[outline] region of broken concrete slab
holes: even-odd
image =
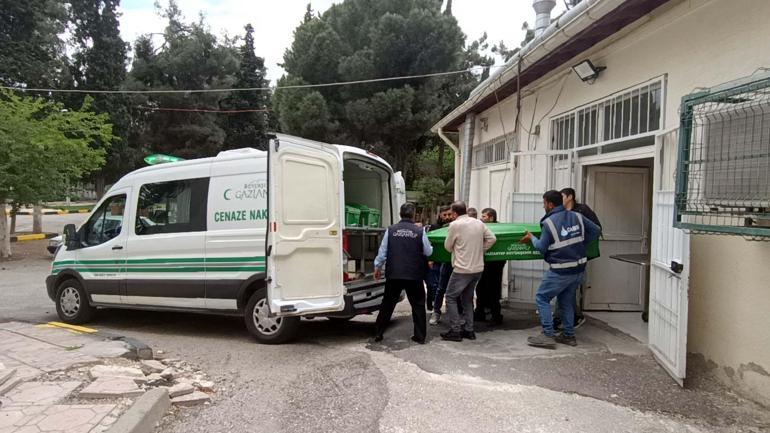
[[[83,398],[90,398],[97,399],[112,398],[135,397],[143,394],[144,390],[140,389],[132,378],[118,377],[100,377],[81,391],[78,395]]]
[[[88,343],[82,346],[79,351],[85,354],[100,358],[110,358],[127,357],[133,353],[133,348],[125,342],[117,340],[115,341],[96,341]]]
[[[172,398],[180,397],[181,396],[191,394],[196,391],[193,385],[186,383],[180,383],[169,388],[169,396]]]
[[[197,387],[200,391],[207,392],[214,392],[215,388],[215,386],[214,382],[210,381],[201,381],[197,382]]]
[[[139,368],[116,366],[99,365],[91,368],[89,371],[90,376],[95,379],[104,377],[115,378],[129,378],[140,383],[145,383],[147,379],[142,371]]]
[[[194,406],[206,403],[212,401],[209,395],[205,393],[198,391],[193,392],[193,393],[174,398],[171,401],[173,405],[180,406]]]
[[[166,368],[164,364],[159,361],[153,360],[141,360],[141,367],[142,371],[146,374],[159,373],[163,372]]]
[[[164,379],[169,380],[173,380],[176,373],[175,369],[169,368],[165,368],[160,374]]]
[[[67,382],[28,382],[17,385],[14,389],[8,392],[3,398],[3,406],[18,406],[41,405],[54,404],[65,398],[78,387],[82,382],[72,381]]]

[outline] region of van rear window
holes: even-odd
[[[148,235],[166,233],[197,232],[206,230],[206,211],[209,182],[209,178],[195,178],[142,185],[139,193],[135,231],[136,235]]]

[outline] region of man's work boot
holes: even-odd
[[[440,312],[436,312],[434,311],[431,315],[431,317],[429,321],[429,324],[434,326],[439,324],[438,323],[440,322],[441,314]]]
[[[463,338],[462,334],[460,332],[449,330],[451,331],[449,331],[445,333],[441,333],[440,335],[442,339],[448,341],[461,342]]]
[[[554,338],[557,343],[563,344],[571,346],[577,346],[577,342],[575,336],[566,336],[562,333]]]
[[[542,333],[538,335],[528,337],[527,341],[530,346],[543,348],[554,349],[556,348],[556,341],[554,336],[548,336]]]
[[[469,331],[463,330],[461,333],[462,338],[465,339],[472,340],[476,340],[476,335],[474,331]]]

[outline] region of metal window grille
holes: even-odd
[[[602,146],[610,142],[651,136],[661,128],[662,100],[662,80],[659,79],[581,107],[551,119],[551,150],[566,150],[584,148],[590,148],[579,152],[580,156],[598,153]],[[561,161],[567,159],[566,155],[553,156],[555,161]],[[647,145],[643,141],[638,145]]]
[[[512,143],[513,135],[509,134],[481,144],[474,148],[473,159],[473,163],[476,168],[491,164],[493,164],[508,161],[509,157],[509,150]]]
[[[770,240],[770,73],[764,76],[742,80],[688,95],[683,98],[680,117],[680,131],[677,168],[675,227],[706,233],[738,234],[754,239]]]

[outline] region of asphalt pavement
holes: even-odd
[[[498,432],[502,431],[563,432],[770,432],[770,417],[767,410],[733,395],[706,376],[692,373],[685,389],[679,388],[657,364],[644,344],[593,319],[578,331],[578,348],[560,347],[556,350],[528,348],[525,337],[539,331],[533,311],[505,310],[506,323],[497,329],[478,325],[478,340],[459,343],[443,342],[437,335],[444,327],[430,327],[428,344],[420,346],[409,341],[412,326],[407,302],[399,305],[392,325],[382,343],[373,343],[374,316],[362,316],[344,324],[323,319],[303,320],[298,341],[287,345],[269,346],[256,344],[246,332],[242,318],[124,310],[100,310],[90,327],[139,339],[168,356],[183,359],[205,370],[218,386],[211,407],[180,410],[162,420],[157,432],[289,432],[300,431],[369,432]],[[54,305],[44,292],[44,278],[50,270],[50,259],[43,253],[44,243],[36,240],[19,249],[21,257],[9,262],[0,262],[0,292],[6,296],[0,307],[0,321],[44,322],[56,319]]]

